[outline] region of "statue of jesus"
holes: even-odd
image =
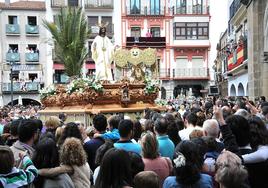
[[[95,38],[91,46],[92,58],[95,62],[96,76],[97,79],[102,80],[113,80],[111,69],[112,56],[113,56],[114,51],[114,47],[110,40],[106,35],[106,28],[105,26],[101,26],[99,30],[99,35],[95,37]]]

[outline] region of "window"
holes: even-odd
[[[78,0],[68,0],[68,6],[78,6]]]
[[[131,27],[131,37],[140,37],[141,35],[141,31],[140,27]]]
[[[140,14],[141,13],[140,9],[141,11],[141,7],[140,0],[130,0],[130,13],[133,14]]]
[[[104,23],[104,24],[108,23],[108,24],[106,28],[107,35],[112,35],[113,33],[113,28],[112,17],[110,16],[103,16],[101,19],[102,23]]]
[[[9,53],[18,53],[18,44],[9,44],[8,54]]]
[[[187,3],[186,5],[186,0],[177,0],[176,13],[179,14],[186,14],[186,9],[187,11],[186,7]]]
[[[38,77],[38,74],[36,73],[29,73],[28,76],[29,80],[32,81],[37,81]]]
[[[65,74],[64,70],[55,70],[54,79],[54,83],[68,83],[69,79],[69,77]]]
[[[198,39],[203,40],[208,39],[209,31],[209,26],[207,22],[199,22],[201,23],[191,22],[187,23],[183,22],[178,22],[174,24],[174,36],[175,40],[182,40],[191,39],[193,40]]]
[[[150,15],[160,15],[160,0],[150,0]]]
[[[160,27],[151,27],[151,31],[152,37],[160,37]]]
[[[202,14],[203,12],[202,8],[203,6],[203,0],[193,0],[192,2],[193,8],[192,13],[195,14]]]
[[[88,23],[90,30],[91,28],[91,33],[94,34],[98,34],[99,32],[99,27],[97,26],[98,22],[98,16],[88,16]]]
[[[8,23],[11,24],[18,24],[17,16],[8,16]]]
[[[35,44],[29,44],[26,48],[26,53],[37,53],[37,45]]]
[[[29,16],[27,17],[28,19],[28,25],[35,26],[37,25],[37,20],[36,16]]]

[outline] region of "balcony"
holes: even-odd
[[[187,6],[183,6],[179,7],[179,6],[175,8],[175,12],[173,13],[180,15],[180,14],[184,15],[188,14],[187,15],[195,14],[194,15],[198,14],[202,15],[206,15],[209,14],[209,6],[203,5],[199,4],[201,5]]]
[[[231,5],[229,9],[231,10],[229,10],[230,12],[230,19],[228,20],[231,20],[234,16],[241,6],[242,5],[241,0],[234,0]]]
[[[28,62],[39,62],[39,53],[25,53],[25,61]]]
[[[127,13],[127,15],[130,16],[164,16],[165,14],[165,6],[162,6],[158,8],[153,8],[144,6],[144,7],[137,8],[133,8],[129,6],[126,7]]]
[[[20,54],[18,53],[6,53],[6,62],[19,62],[20,60]]]
[[[139,37],[137,38],[136,42],[134,37],[127,37],[126,47],[133,47],[135,45],[140,48],[149,48],[147,47],[156,48],[165,48],[166,46],[166,37]]]
[[[186,14],[187,12],[186,6],[182,7],[177,7],[176,10],[176,14]]]
[[[13,82],[13,92],[16,93],[39,93],[40,85],[40,83],[38,82]],[[3,83],[2,86],[2,92],[7,94],[10,93],[11,89],[11,83]]]
[[[20,33],[20,28],[18,24],[6,24],[6,34],[9,35],[19,35]]]
[[[85,0],[85,9],[92,9],[96,10],[100,9],[104,9],[106,10],[111,9],[115,8],[114,7],[113,3],[114,4],[113,0]]]
[[[30,35],[34,35],[39,34],[39,26],[37,25],[25,25],[25,30],[27,35],[30,34]]]
[[[163,6],[159,7],[158,9],[149,7],[145,7],[145,14],[149,16],[164,16],[165,14],[165,7]]]
[[[65,0],[51,0],[51,7],[54,8],[59,8],[65,6],[66,6]]]
[[[126,7],[127,13],[126,14],[130,16],[142,16],[146,15],[146,7],[134,8],[133,8],[129,6]]]
[[[74,7],[82,5],[81,4],[81,0],[67,0],[69,1],[63,0],[51,0],[51,7],[53,8],[57,8],[55,9],[63,7],[68,6]]]
[[[164,69],[160,70],[160,78],[176,79],[177,81],[178,79],[183,80],[193,79],[200,80],[208,80],[209,78],[209,69],[207,68],[178,68],[174,69],[171,69],[172,72],[170,74],[169,69]]]

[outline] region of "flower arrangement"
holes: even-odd
[[[145,90],[144,88],[146,94],[150,94],[157,93],[159,90],[160,81],[159,80],[155,80],[148,77],[145,77],[145,83],[146,85]]]
[[[74,92],[82,93],[86,91],[88,89],[92,89],[96,91],[97,92],[101,92],[103,91],[103,87],[99,80],[97,80],[94,78],[79,78],[74,80],[66,86],[66,91],[69,95],[70,94]],[[56,95],[56,87],[53,85],[51,85],[41,90],[40,91],[40,95],[41,99],[45,99],[47,97],[51,96]]]
[[[79,78],[74,80],[69,84],[67,86],[67,93],[72,94],[70,93],[76,92],[83,93],[85,90],[90,88],[96,91],[97,92],[101,92],[103,91],[103,87],[99,80],[97,80],[93,77],[94,78]]]
[[[156,99],[155,102],[158,106],[166,106],[168,104],[167,100],[161,99]]]
[[[40,98],[43,99],[49,96],[55,95],[56,94],[56,90],[54,85],[49,85],[49,86],[40,90]]]

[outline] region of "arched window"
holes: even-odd
[[[232,84],[230,90],[230,96],[236,96],[236,90],[234,84]]]
[[[245,96],[245,92],[244,87],[241,82],[240,84],[239,82],[238,89],[238,96]]]

